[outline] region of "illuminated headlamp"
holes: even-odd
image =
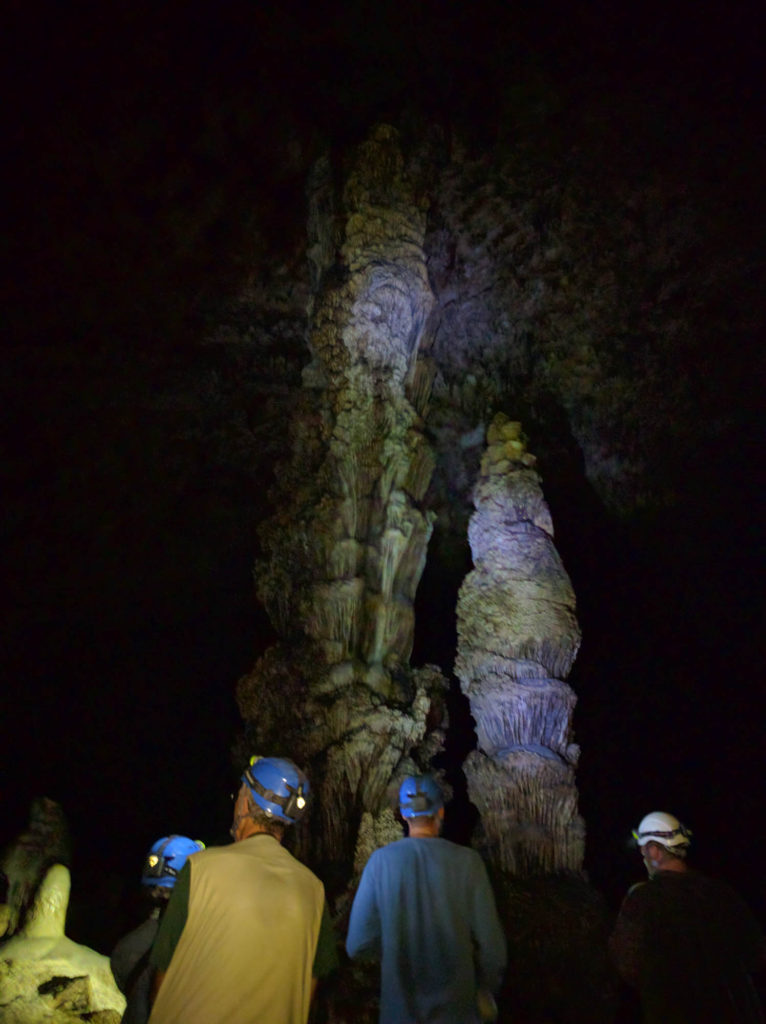
[[[691,830],[681,825],[678,829],[665,831],[653,830],[641,833],[636,830],[632,830],[632,836],[640,847],[651,841],[656,841],[661,845],[666,841],[680,835],[689,840],[692,835]]]
[[[302,814],[307,805],[307,800],[304,795],[302,782],[295,790],[286,780],[282,780],[289,793],[285,795],[263,785],[248,766],[243,777],[253,793],[258,795],[266,802],[277,805],[282,811],[282,816],[289,821]],[[263,807],[264,812],[270,816],[275,815],[280,818],[279,813],[268,807]],[[251,766],[261,758],[256,757],[251,760]]]

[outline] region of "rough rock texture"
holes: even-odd
[[[9,937],[25,928],[28,915],[34,910],[37,892],[51,866],[55,864],[71,865],[71,840],[67,821],[60,804],[46,797],[37,797],[31,803],[28,825],[0,854],[0,870],[7,884],[7,893],[3,916],[0,920],[0,936]]]
[[[433,302],[422,248],[426,213],[417,178],[405,166],[396,131],[382,125],[357,149],[339,198],[328,162],[319,161],[310,183],[310,249],[314,294],[310,309],[310,364],[303,370],[303,389],[291,420],[292,459],[280,469],[274,496],[277,512],[261,531],[266,558],[257,567],[257,591],[283,641],[266,652],[238,688],[239,705],[256,750],[287,749],[308,767],[317,795],[311,854],[322,861],[352,865],[362,816],[386,813],[392,780],[412,766],[409,756],[417,746],[424,757],[436,751],[445,714],[439,704],[444,681],[436,669],[409,670],[414,628],[413,602],[423,568],[434,516],[421,508],[433,469],[433,457],[422,432],[427,392],[417,355]]]
[[[59,864],[50,868],[38,892],[34,907],[23,930],[0,946],[0,1019],[6,1024],[38,1024],[43,1020],[58,1024],[71,1024],[76,1021],[87,1021],[99,1024],[119,1024],[125,1008],[125,998],[115,984],[107,957],[65,937],[64,928],[70,889],[69,869]]]
[[[573,741],[572,717],[577,697],[565,680],[575,660],[581,640],[572,585],[554,544],[552,519],[543,495],[535,457],[527,451],[520,423],[499,412],[491,422],[474,495],[475,511],[469,523],[469,538],[475,566],[461,585],[457,606],[458,648],[455,668],[476,724],[477,746],[464,763],[469,795],[480,812],[480,845],[490,865],[508,941],[510,970],[501,1004],[504,1020],[612,1021],[616,989],[605,951],[610,915],[602,898],[584,879],[585,824],[579,813],[575,773],[580,751]]]
[[[573,691],[565,682],[581,641],[572,586],[554,545],[551,516],[543,498],[534,457],[526,452],[520,424],[499,413],[491,423],[474,497],[476,509],[468,530],[475,566],[461,587],[457,608],[459,642],[455,668],[476,723],[478,749],[469,756],[465,767],[470,795],[480,811],[488,855],[498,869],[518,876],[581,869],[584,852],[584,824],[578,813],[574,772],[580,752],[572,740]]]
[[[500,408],[523,422],[543,473],[562,552],[575,583],[587,644],[575,667],[583,773],[590,773],[590,853],[623,828],[625,791],[644,792],[638,739],[647,730],[693,758],[701,743],[710,751],[713,786],[747,818],[751,808],[741,786],[743,752],[760,750],[759,719],[731,702],[731,650],[747,663],[763,662],[762,587],[755,550],[763,538],[762,381],[764,377],[763,132],[752,132],[726,97],[713,110],[628,87],[622,95],[596,94],[583,103],[564,94],[536,117],[499,89],[482,110],[491,132],[479,138],[448,106],[436,132],[417,119],[403,124],[407,166],[429,138],[424,251],[433,301],[409,392],[423,422],[435,468],[421,508],[435,513],[427,566],[416,597],[415,646],[444,667],[452,655],[455,599],[470,555],[466,538],[487,424]],[[173,202],[164,204],[201,271],[194,287],[162,246],[162,219],[152,216],[154,198],[180,192],[196,167],[180,144],[175,174],[155,152],[159,91],[148,89],[145,121],[108,117],[94,139],[111,172],[83,181],[81,136],[55,115],[71,161],[44,159],[54,178],[19,214],[51,215],[63,168],[89,218],[74,215],[52,249],[24,228],[32,258],[14,323],[25,331],[4,353],[2,481],[7,522],[6,631],[10,641],[9,673],[34,699],[18,701],[16,735],[25,737],[22,765],[48,765],[42,707],[56,739],[72,693],[90,693],[94,679],[110,679],[114,701],[96,703],[73,726],[76,747],[101,734],[110,753],[98,772],[71,766],[73,790],[101,794],[113,837],[139,825],[161,782],[192,819],[205,799],[209,818],[220,822],[212,792],[228,792],[228,778],[212,782],[209,759],[188,763],[189,738],[220,751],[228,745],[231,684],[274,639],[268,623],[251,608],[249,568],[257,554],[268,563],[269,607],[288,626],[258,671],[275,675],[246,699],[251,734],[300,757],[308,684],[320,671],[293,597],[308,594],[314,564],[294,541],[303,511],[311,521],[326,489],[318,478],[335,415],[321,388],[300,387],[310,334],[309,295],[318,311],[349,274],[342,253],[348,215],[337,191],[349,168],[348,121],[336,108],[332,156],[312,175],[310,239],[304,241],[302,202],[261,186],[252,161],[231,149],[235,121],[182,119],[215,157],[203,223]],[[119,803],[124,764],[134,762],[136,717],[153,709],[164,770],[134,780],[133,800]],[[113,253],[125,253],[113,201],[131,194],[136,204],[128,222],[141,228],[132,256],[104,275],[104,224],[113,224]],[[271,217],[279,252],[235,249],[253,193]],[[211,272],[223,247],[244,269],[235,298]],[[302,141],[275,149],[255,130],[249,151],[303,174],[287,157]],[[685,704],[704,688],[710,712],[700,733],[685,731]],[[208,319],[203,333],[197,317],[174,329],[157,314],[180,300]],[[68,286],[86,248],[87,293]],[[366,812],[353,808],[363,857],[370,829]],[[198,774],[196,786],[174,785],[181,761]],[[145,157],[142,173],[162,179],[136,181],[135,131]],[[255,530],[277,508],[284,522],[268,524],[260,552]],[[254,111],[253,91],[238,88],[232,103]],[[736,757],[719,741],[721,720],[737,741]],[[53,678],[76,685],[50,703]],[[164,121],[165,135],[176,139],[182,118]],[[280,458],[275,504],[266,497]],[[321,730],[327,708],[311,694]],[[270,123],[294,130],[269,108]],[[175,729],[181,703],[188,730]],[[364,684],[358,715],[371,703]],[[286,584],[278,583],[281,543]],[[358,557],[347,543],[336,558]],[[118,147],[105,125],[119,126]]]
[[[585,475],[604,503],[617,513],[637,507],[660,509],[673,502],[677,485],[673,478],[684,455],[691,456],[701,443],[698,431],[713,439],[728,416],[720,407],[705,370],[727,337],[735,349],[746,345],[751,328],[745,308],[722,317],[724,294],[735,282],[750,293],[745,249],[735,258],[722,246],[722,221],[710,211],[711,198],[674,153],[650,165],[646,125],[616,145],[599,132],[615,114],[607,109],[591,112],[576,127],[576,145],[531,138],[478,157],[454,143],[434,185],[426,244],[429,272],[439,313],[431,352],[440,370],[434,388],[434,429],[443,400],[450,417],[439,429],[472,430],[483,410],[488,419],[500,408],[523,408],[525,427],[550,438],[557,409],[582,455]],[[701,423],[693,411],[701,402],[706,412]]]

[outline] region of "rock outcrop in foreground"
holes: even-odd
[[[50,868],[37,894],[33,910],[21,932],[0,946],[0,1020],[5,1024],[71,1024],[84,1020],[91,1024],[119,1024],[125,1008],[125,999],[114,982],[108,958],[67,938],[64,929],[70,890],[70,873],[64,865],[58,864]]]

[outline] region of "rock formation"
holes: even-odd
[[[464,766],[470,796],[480,812],[480,843],[491,867],[509,946],[509,961],[513,966],[501,1004],[509,1019],[605,1022],[613,1019],[615,988],[605,952],[610,916],[604,901],[582,876],[586,826],[579,814],[575,772],[580,750],[572,740],[572,718],[576,697],[565,681],[577,654],[581,640],[572,585],[553,542],[552,518],[543,494],[534,456],[527,451],[521,425],[500,412],[492,419],[474,493],[475,510],[468,531],[475,566],[461,585],[457,606],[458,648],[455,668],[476,724],[477,749],[469,754]]]
[[[52,1024],[72,1024],[77,1021],[87,1021],[91,1024],[119,1024],[125,1008],[125,999],[113,980],[108,958],[67,938],[64,931],[70,888],[69,869],[57,863],[49,869],[38,891],[34,906],[21,932],[0,946],[0,1018],[4,1024],[38,1024],[43,1020]]]
[[[424,566],[433,517],[421,507],[433,470],[433,457],[422,432],[430,379],[419,352],[433,302],[423,252],[426,212],[416,175],[406,169],[395,130],[380,126],[357,151],[339,200],[328,161],[319,161],[310,182],[310,254],[314,291],[309,311],[311,363],[303,371],[303,389],[292,418],[292,459],[281,468],[274,496],[277,512],[261,531],[266,557],[257,568],[257,592],[283,640],[264,654],[237,690],[241,712],[248,726],[250,746],[259,751],[283,750],[306,765],[318,794],[311,857],[351,867],[363,816],[366,836],[375,833],[374,820],[389,813],[391,782],[411,768],[413,751],[426,760],[439,746],[444,714],[439,701],[445,683],[438,669],[409,669],[414,630],[413,600]]]
[[[478,749],[469,756],[465,768],[471,797],[479,809],[489,857],[497,868],[517,876],[581,870],[584,852],[584,824],[578,813],[575,771],[580,749],[572,742],[572,716],[576,697],[565,681],[576,656],[581,638],[575,612],[575,594],[554,544],[550,512],[543,497],[534,457],[526,451],[520,424],[499,413],[491,423],[474,497],[476,509],[468,530],[475,567],[462,584],[457,608],[459,645],[455,668],[476,723]]]
[[[3,916],[3,925],[0,934],[9,937],[24,928],[27,916],[33,909],[37,892],[51,866],[58,863],[69,867],[71,859],[71,841],[68,824],[62,808],[56,801],[44,796],[36,798],[31,802],[28,825],[2,852],[0,859],[0,871],[7,882],[7,893]]]

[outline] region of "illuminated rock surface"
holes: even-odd
[[[584,853],[584,824],[578,813],[574,770],[580,753],[572,738],[573,691],[564,681],[576,657],[581,640],[572,586],[554,545],[551,518],[543,498],[534,458],[525,449],[520,424],[499,413],[488,428],[488,443],[473,496],[476,508],[468,530],[475,566],[461,587],[457,608],[459,644],[455,668],[476,723],[478,750],[470,755],[465,767],[470,795],[480,811],[488,855],[496,868],[518,876],[582,869]]]
[[[267,750],[279,744],[310,769],[318,816],[310,841],[314,858],[351,867],[363,816],[368,836],[372,821],[390,812],[392,783],[415,766],[410,754],[426,758],[437,751],[446,719],[441,699],[446,683],[438,670],[409,668],[415,625],[413,602],[425,562],[434,515],[422,507],[434,462],[422,429],[427,402],[418,356],[433,301],[422,248],[427,216],[417,178],[404,164],[397,131],[382,125],[357,149],[341,195],[336,194],[328,162],[319,161],[310,184],[309,252],[315,289],[309,308],[309,344],[312,360],[303,372],[303,389],[291,414],[292,458],[279,468],[273,498],[277,511],[261,531],[266,558],[257,566],[257,592],[284,641],[267,651],[238,686],[239,705],[255,750]]]
[[[512,970],[502,1004],[509,1019],[610,1021],[613,1010],[614,988],[606,958],[607,908],[582,873],[585,850],[585,823],[579,813],[575,772],[580,752],[573,740],[572,718],[577,696],[566,682],[581,642],[574,590],[554,544],[552,520],[535,466],[537,460],[527,451],[520,423],[499,412],[489,425],[468,533],[475,566],[460,588],[457,606],[458,647],[455,668],[475,722],[477,746],[464,763],[469,795],[481,814],[477,840],[491,867],[505,925]],[[573,994],[589,989],[596,995],[588,1006],[577,1005]]]
[[[322,68],[310,85],[267,98],[264,83],[284,80],[284,20],[265,19],[274,63],[234,59],[221,74],[209,73],[210,44],[188,51],[180,21],[169,32],[188,61],[183,74],[132,91],[121,61],[106,59],[83,104],[60,88],[29,117],[17,89],[18,144],[9,147],[26,185],[15,201],[16,302],[7,303],[9,343],[2,379],[6,511],[8,676],[19,684],[13,777],[50,770],[66,714],[107,679],[111,696],[70,721],[74,747],[103,754],[66,765],[71,792],[107,795],[101,806],[119,850],[127,815],[135,831],[160,790],[180,809],[220,822],[211,761],[189,750],[225,749],[235,728],[231,682],[260,657],[239,695],[251,738],[307,758],[309,769],[340,787],[322,856],[360,862],[390,828],[379,794],[424,730],[423,711],[440,673],[420,683],[407,661],[451,667],[457,589],[469,568],[468,532],[492,588],[498,532],[470,527],[487,426],[500,409],[525,424],[556,523],[558,549],[574,582],[586,641],[573,671],[590,855],[618,899],[624,863],[610,853],[631,796],[647,791],[646,734],[702,773],[686,780],[690,799],[713,829],[759,804],[741,780],[760,777],[760,721],[747,696],[732,702],[729,661],[762,662],[761,573],[754,552],[762,535],[763,219],[763,131],[748,124],[747,100],[710,69],[718,58],[697,61],[710,84],[699,99],[677,47],[665,93],[620,67],[615,86],[568,91],[562,80],[525,83],[523,63],[507,58],[509,40],[528,55],[516,8],[494,46],[470,46],[463,76],[442,59],[444,9],[433,34],[419,31],[402,47],[399,17],[390,55],[413,59],[418,76],[401,78],[364,56],[366,74],[351,81],[340,50],[331,54],[343,101],[327,105],[328,36],[319,38]],[[500,651],[504,713],[485,707],[476,683],[482,749],[494,749],[505,730],[526,737],[534,673],[547,669],[536,713],[546,722],[541,743],[526,753],[556,773],[567,756],[572,694],[559,674],[571,654],[536,642],[509,679]],[[162,763],[118,801],[149,712]],[[59,77],[77,89],[68,69],[78,45],[96,55],[95,23],[82,30],[68,11]],[[357,147],[377,118],[402,112],[400,158],[377,132],[364,158]],[[555,900],[532,912],[520,897],[514,931],[536,916],[542,927],[564,916]],[[602,44],[610,19],[572,45],[591,76],[588,42]],[[251,598],[253,553],[261,562],[257,581],[280,640]],[[375,451],[390,406],[396,458]],[[426,114],[409,106],[414,79],[427,82]],[[149,64],[156,69],[155,35],[140,26]],[[672,45],[672,33],[636,34],[631,15],[630,35]],[[402,161],[414,190],[391,187]],[[351,167],[369,166],[343,199]],[[467,6],[461,40],[480,24]],[[495,622],[478,625],[477,640],[488,643]],[[730,858],[752,859],[752,844],[740,844]],[[412,426],[399,389],[423,421]],[[493,621],[513,610],[497,599]],[[390,104],[371,84],[397,91]],[[530,520],[546,533],[541,505]],[[174,783],[183,762],[189,786]]]
[[[70,890],[69,870],[62,865],[55,865],[49,869],[37,894],[33,910],[22,932],[0,945],[0,1019],[5,1024],[39,1024],[40,1020],[60,1024],[87,1021],[97,1024],[119,1024],[125,1005],[125,999],[113,980],[108,958],[67,938],[63,933]]]

